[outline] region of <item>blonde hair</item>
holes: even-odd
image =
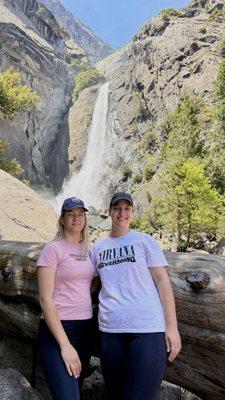
[[[83,244],[85,249],[88,250],[89,250],[90,246],[89,238],[88,221],[86,213],[85,214],[85,223],[84,227],[81,232],[81,238],[80,243]],[[57,232],[53,240],[61,240],[65,238],[64,226],[62,222],[62,218],[66,212],[63,210],[57,222]]]

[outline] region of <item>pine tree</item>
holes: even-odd
[[[206,175],[203,162],[197,158],[188,158],[181,166],[179,162],[174,161],[166,164],[161,174],[161,183],[159,191],[162,193],[155,198],[153,204],[158,220],[161,224],[162,228],[170,232],[178,232],[178,243],[181,245],[182,236],[186,236],[186,246],[189,246],[194,239],[203,231],[209,234],[215,235],[220,226],[224,216],[224,198],[212,186],[209,179]],[[225,227],[222,231],[225,232]]]

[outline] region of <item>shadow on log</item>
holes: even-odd
[[[169,263],[169,273],[175,294],[179,327],[181,333],[183,345],[182,351],[172,366],[168,367],[166,373],[166,379],[189,390],[205,400],[225,400],[225,258],[217,256],[198,253],[171,253],[167,252],[166,256]],[[38,301],[36,273],[36,260],[42,245],[38,243],[10,242],[3,241],[0,244],[0,332],[13,336],[35,338],[40,312]]]

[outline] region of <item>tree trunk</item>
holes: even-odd
[[[167,368],[165,379],[188,389],[198,395],[204,400],[225,400],[225,276],[225,258],[217,256],[198,253],[171,253],[167,252],[166,256],[169,263],[169,273],[175,294],[179,324],[183,345],[182,351],[171,367]],[[35,268],[37,256],[42,246],[38,243],[11,242],[3,241],[0,244],[0,332],[19,337],[36,337],[37,327],[40,310],[38,303],[37,285]]]

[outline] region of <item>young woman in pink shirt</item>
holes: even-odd
[[[55,239],[42,248],[37,264],[38,270],[39,298],[43,314],[40,322],[38,335],[41,363],[51,392],[54,400],[80,400],[78,378],[84,374],[90,359],[90,343],[92,324],[92,306],[90,290],[92,281],[95,274],[94,267],[90,258],[88,248],[88,231],[86,214],[87,210],[82,200],[75,197],[64,200],[61,213],[58,223],[58,232]]]

